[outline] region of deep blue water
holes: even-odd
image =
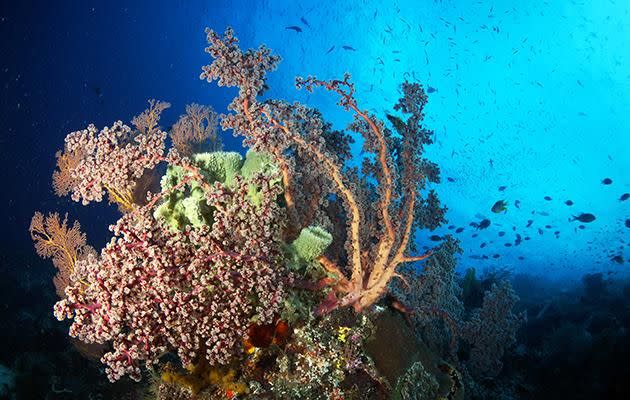
[[[360,104],[378,114],[390,110],[398,97],[400,83],[407,78],[431,88],[425,124],[436,131],[436,142],[426,154],[442,168],[442,182],[435,187],[449,210],[444,228],[421,235],[419,245],[432,245],[427,236],[445,234],[463,226],[463,232],[455,235],[465,248],[458,268],[500,268],[537,275],[560,283],[579,282],[585,272],[603,272],[616,277],[627,276],[630,201],[618,200],[630,190],[630,57],[627,45],[630,34],[630,3],[621,0],[495,1],[249,1],[133,1],[1,2],[0,15],[0,220],[4,223],[0,252],[2,274],[20,284],[28,302],[41,303],[40,286],[51,292],[52,266],[36,257],[27,229],[34,210],[67,212],[81,221],[90,241],[98,248],[108,239],[107,225],[113,221],[117,211],[102,204],[82,207],[53,195],[51,182],[56,150],[62,147],[64,135],[92,123],[101,127],[120,119],[127,121],[145,108],[147,99],[155,98],[173,103],[161,122],[166,127],[175,121],[188,103],[197,102],[223,111],[236,92],[199,80],[200,67],[208,63],[204,27],[220,31],[232,25],[245,48],[264,43],[284,58],[278,70],[270,75],[268,96],[303,101],[320,108],[335,127],[343,128],[349,117],[335,105],[335,97],[324,93],[309,95],[293,88],[293,77],[313,74],[326,79],[342,77],[346,71],[352,74]],[[579,229],[580,222],[569,220],[580,213],[594,213],[596,220]],[[492,213],[491,206],[500,199],[508,202],[506,213]],[[468,224],[487,218],[492,222],[486,230],[477,231]],[[241,149],[240,140],[224,134],[227,149]],[[531,238],[515,246],[516,235]],[[621,255],[622,263],[610,260]]]

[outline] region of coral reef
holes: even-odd
[[[34,215],[31,231],[38,254],[71,265],[64,270],[62,299],[53,306],[58,320],[70,319],[70,336],[86,343],[108,346],[101,360],[111,381],[127,377],[140,382],[144,369],[151,374],[149,395],[159,399],[249,398],[364,399],[443,397],[458,400],[463,394],[461,370],[476,377],[494,376],[521,320],[510,313],[516,299],[507,284],[498,285],[486,294],[481,309],[465,310],[455,272],[457,242],[448,237],[435,249],[418,254],[415,236],[419,229],[433,230],[445,222],[445,210],[430,184],[440,182],[439,166],[423,158],[424,147],[432,143],[432,132],[423,126],[424,109],[428,99],[420,83],[403,82],[402,95],[384,121],[360,107],[348,74],[342,80],[296,79],[296,87],[311,91],[320,87],[339,96],[338,104],[354,116],[347,132],[334,130],[319,111],[301,104],[260,98],[266,87],[266,75],[280,61],[266,46],[242,51],[231,28],[222,35],[207,30],[211,63],[202,68],[201,79],[240,89],[219,124],[245,138],[248,154],[223,151],[216,130],[218,117],[211,108],[192,103],[170,131],[173,147],[167,149],[166,134],[157,124],[168,103],[150,100],[148,109],[132,119],[133,128],[120,121],[100,130],[93,125],[67,135],[52,181],[56,192],[86,204],[101,201],[106,193],[123,214],[110,228],[113,237],[99,253],[88,251],[77,223],[70,229],[55,216]],[[363,137],[361,168],[350,166],[352,135]],[[468,360],[459,360],[456,354],[461,340],[471,344]],[[159,188],[151,189],[151,181],[166,164]],[[401,347],[393,351],[391,340],[399,339]],[[427,261],[421,270],[417,262]]]

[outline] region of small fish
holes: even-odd
[[[500,231],[499,233],[498,231],[498,235],[499,237],[503,237],[505,234],[505,232],[504,231]]]
[[[585,225],[579,225],[578,228],[583,230],[584,228],[585,230]]]
[[[538,232],[540,236],[541,235],[543,234],[543,230],[540,228],[538,228]]]
[[[438,235],[432,235],[428,238],[432,241],[438,241],[442,240],[442,237]]]
[[[526,259],[522,256],[519,256],[518,258],[519,260],[523,260]]]
[[[512,247],[512,243],[505,243],[504,246],[507,247]]]
[[[301,17],[300,20],[304,25],[310,28],[310,25],[307,20],[303,17]]]
[[[516,208],[520,209],[520,204],[521,204],[520,200],[515,200],[514,205]]]
[[[525,239],[523,240],[528,241],[532,239],[528,236],[527,236],[523,238]]]
[[[474,233],[471,237],[475,238],[479,235],[475,233],[475,235]]]
[[[498,189],[498,191],[503,191],[508,187],[506,186],[499,186]]]
[[[572,206],[574,204],[572,200],[568,200],[564,202],[566,203],[565,204],[568,206]]]
[[[495,213],[507,212],[507,203],[503,200],[499,200],[492,206],[491,211]]]
[[[608,178],[605,178],[600,182],[605,185],[609,185],[613,183],[612,179]]]
[[[530,227],[533,223],[534,221],[530,219],[531,220],[528,220],[526,227]]]
[[[478,224],[477,229],[479,230],[488,228],[491,225],[491,221],[488,219],[484,219]]]
[[[493,257],[494,258],[496,259],[500,257],[500,255],[498,254],[494,254]]]
[[[516,237],[514,245],[517,246],[521,244],[522,240],[522,238],[520,234],[517,234]]]
[[[334,50],[335,46],[334,45],[324,54],[328,54],[330,53]]]
[[[543,216],[547,216],[551,215],[547,212],[543,212],[545,211],[541,212],[538,212],[539,215]]]
[[[547,229],[551,229],[553,227],[550,225],[545,225],[546,230]]]
[[[544,200],[549,201],[553,200],[552,199],[550,196],[546,196],[545,195]]]
[[[630,228],[630,219],[626,219],[625,222],[625,226],[628,228]]]
[[[484,242],[480,244],[480,248],[484,248],[487,244]]]
[[[427,88],[427,93],[432,93],[437,92],[437,89],[428,85]]]
[[[462,227],[458,227],[460,228],[457,228],[455,232],[458,233],[459,233],[463,232],[464,228]]]
[[[455,179],[451,177],[447,177],[447,181],[450,182],[455,182]]]
[[[355,51],[356,51],[356,49],[352,47],[347,45],[343,45],[342,47],[344,50]]]
[[[481,260],[482,258],[482,257],[478,255],[471,255],[468,257],[472,259]]]
[[[569,222],[576,221],[576,220],[581,222],[588,223],[593,222],[596,218],[593,214],[587,213],[583,213],[577,216],[573,216],[573,219],[569,219]]]
[[[406,125],[404,121],[400,118],[389,114],[386,114],[386,118],[390,121],[397,131],[401,134],[405,132]]]
[[[629,197],[630,199],[630,193],[624,193],[619,199],[619,201],[626,201]]]
[[[285,30],[293,30],[298,33],[302,32],[302,29],[298,26],[289,26],[285,27]]]
[[[446,228],[450,230],[451,230],[455,228],[455,226],[454,225],[450,225]]]
[[[611,261],[612,261],[618,264],[622,264],[624,263],[624,259],[622,255],[617,255],[613,257],[612,256]]]

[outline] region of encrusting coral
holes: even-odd
[[[296,79],[296,86],[310,91],[320,87],[339,95],[339,105],[354,115],[348,130],[364,137],[362,168],[350,167],[352,135],[334,130],[318,110],[273,99],[259,100],[266,87],[266,75],[280,61],[267,47],[242,51],[231,28],[222,36],[208,29],[208,52],[214,60],[202,68],[201,79],[240,89],[220,125],[245,138],[248,154],[222,151],[216,128],[217,115],[208,107],[191,104],[170,131],[174,147],[166,149],[167,133],[157,125],[168,103],[151,100],[148,109],[132,120],[133,128],[120,121],[99,130],[93,125],[67,135],[63,152],[57,153],[58,169],[53,177],[55,192],[86,204],[102,201],[106,193],[124,214],[110,229],[114,236],[98,254],[81,250],[85,240],[76,225],[69,231],[77,244],[48,249],[49,236],[41,214],[35,215],[31,229],[38,253],[58,260],[70,254],[72,268],[66,268],[62,298],[53,309],[58,320],[71,319],[70,336],[88,343],[108,344],[109,350],[101,359],[112,382],[126,376],[140,381],[143,368],[162,367],[157,397],[178,399],[244,397],[347,399],[385,398],[401,376],[422,376],[427,390],[434,392],[433,378],[416,366],[385,378],[366,351],[383,304],[416,320],[432,342],[439,335],[426,327],[437,318],[449,323],[448,342],[456,342],[463,327],[483,335],[496,330],[477,328],[494,308],[513,330],[517,323],[493,289],[483,307],[465,326],[460,323],[461,303],[454,277],[456,243],[449,239],[434,251],[416,254],[415,233],[420,229],[435,229],[443,223],[445,211],[429,184],[439,182],[439,167],[421,156],[425,145],[432,144],[432,132],[422,125],[427,96],[419,83],[403,82],[402,96],[384,122],[359,106],[348,74],[342,80]],[[164,162],[167,166],[158,189],[141,200],[133,193],[146,191],[146,184]],[[413,262],[428,260],[424,271],[418,272]],[[414,308],[409,310],[393,293],[411,302]],[[413,385],[404,384],[404,392],[412,396]],[[472,350],[485,348],[480,340]]]

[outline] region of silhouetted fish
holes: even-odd
[[[334,45],[324,54],[328,54],[334,50],[335,46]]]
[[[522,256],[519,256],[518,258],[519,260],[523,260],[526,259]]]
[[[593,214],[587,213],[583,213],[577,216],[573,216],[573,219],[569,219],[569,222],[575,221],[576,220],[581,222],[588,223],[593,222],[596,218]]]
[[[428,85],[427,86],[427,93],[432,93],[437,92],[437,89]]]
[[[498,236],[502,237],[503,235],[504,237],[505,233],[504,231],[500,231],[499,233],[498,231]]]
[[[613,257],[612,256],[611,261],[612,261],[619,264],[623,264],[624,262],[623,256],[621,255],[617,255]]]
[[[545,196],[544,199],[545,200],[550,201],[553,199],[549,196]]]
[[[534,221],[530,219],[531,220],[528,220],[526,227],[530,227],[533,223]]]
[[[386,117],[392,124],[399,133],[404,133],[406,125],[404,121],[400,118],[396,116],[388,114],[386,114]]]
[[[625,222],[625,226],[628,228],[630,228],[630,219],[626,219]]]
[[[573,201],[569,200],[565,201],[565,204],[568,206],[572,206],[574,204]]]
[[[461,233],[464,229],[463,227],[458,227],[460,228],[457,228],[455,232],[457,233]]]
[[[489,227],[491,223],[492,222],[488,219],[484,219],[478,224],[477,229],[485,229]]]
[[[519,208],[520,210],[520,200],[515,200],[514,204],[516,208]]]
[[[506,186],[499,186],[498,189],[498,191],[503,191],[508,187]]]
[[[293,30],[298,33],[302,32],[302,29],[300,27],[296,26],[288,26],[284,28],[286,29],[284,30]]]
[[[538,228],[538,232],[541,236],[543,234],[543,230],[540,228]]]
[[[512,243],[505,243],[504,246],[507,247],[512,247]]]
[[[486,245],[486,243],[484,242],[480,244],[480,248],[484,248]]]
[[[304,17],[301,17],[300,19],[302,23],[306,26],[310,28],[310,24],[308,22]]]
[[[613,183],[612,179],[608,178],[605,178],[600,182],[605,185],[609,185]]]
[[[538,212],[539,215],[543,216],[547,216],[551,215],[547,212],[541,211],[543,212]]]
[[[515,244],[514,242],[515,246],[516,246],[520,245],[522,241],[522,238],[520,234],[517,234],[516,237]]]
[[[432,235],[428,238],[432,241],[438,241],[442,240],[442,237],[438,235]]]
[[[500,200],[496,202],[495,203],[491,209],[492,212],[497,213],[506,212],[507,210],[507,204],[504,200]]]
[[[356,51],[356,49],[352,47],[347,45],[343,45],[342,47],[344,50],[355,51]]]
[[[585,229],[585,226],[583,225],[579,225],[578,228],[581,229]]]
[[[447,177],[447,181],[450,182],[455,182],[455,179],[451,177]]]
[[[494,253],[493,258],[495,258],[495,259],[500,257],[500,255],[499,254],[495,254]]]
[[[630,193],[624,193],[619,199],[619,201],[626,201],[629,197],[630,199]]]

